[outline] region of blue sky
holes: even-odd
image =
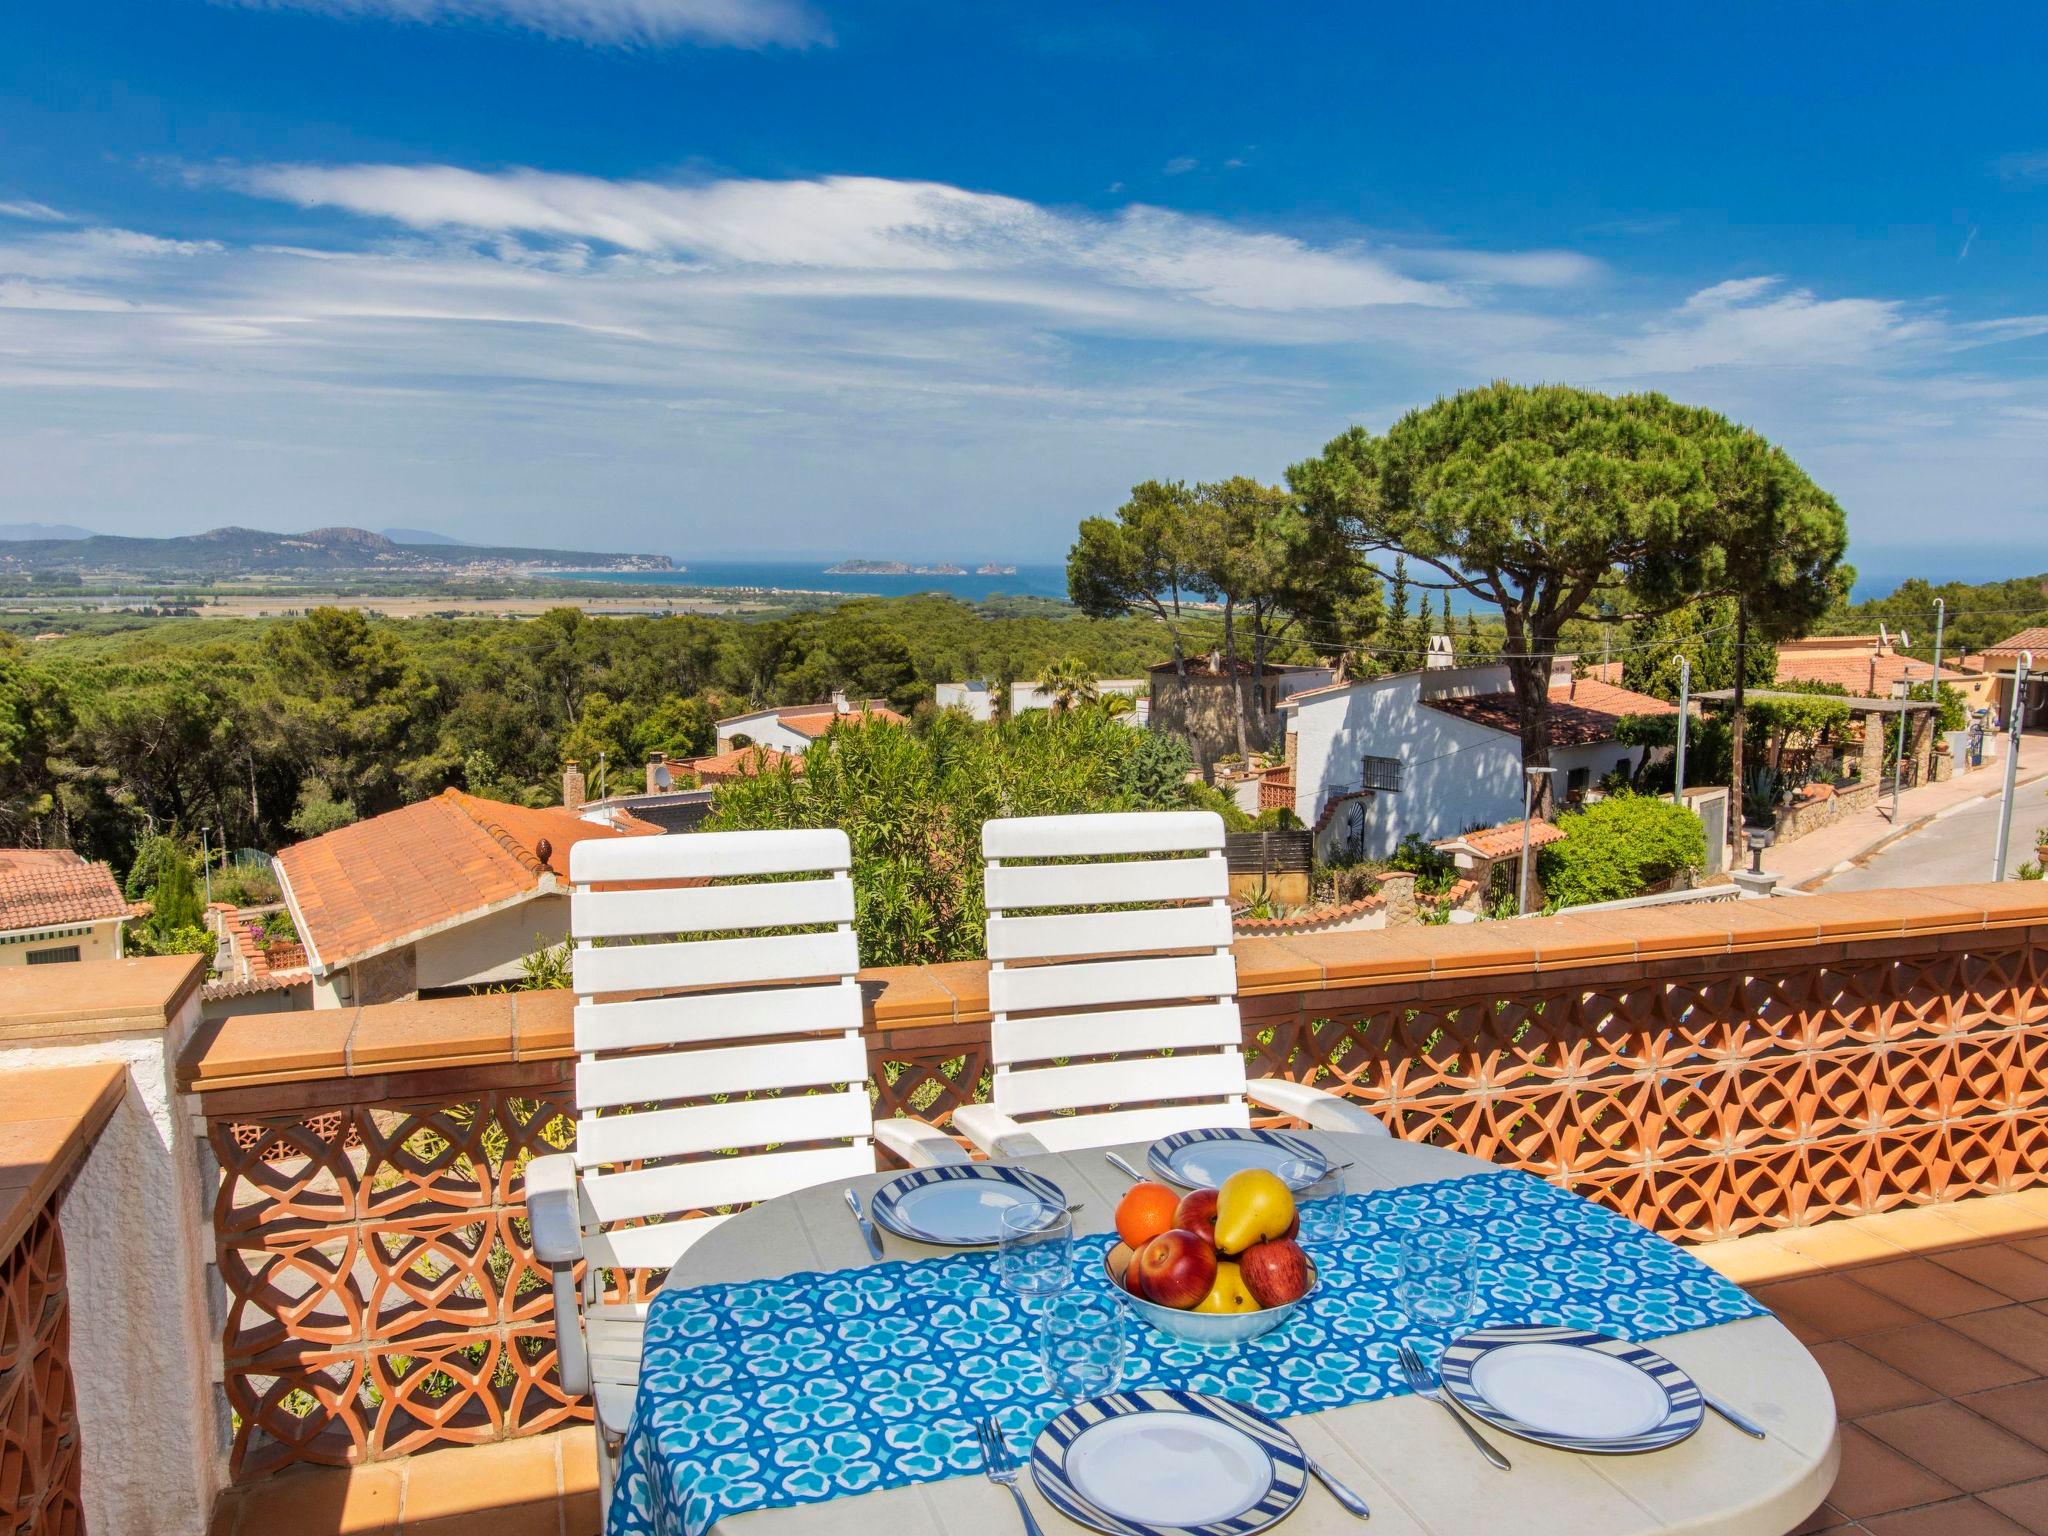
[[[2048,568],[2048,15],[2037,5],[1363,6],[879,4],[841,0],[83,0],[6,9],[0,50],[0,520],[72,521],[113,533],[341,523],[437,527],[467,538],[664,550],[687,558],[773,553],[1059,558],[1079,517],[1113,508],[1138,478],[1279,475],[1354,420],[1382,428],[1411,406],[1493,376],[1664,391],[1723,410],[1780,441],[1845,502],[1865,571],[1994,574]]]

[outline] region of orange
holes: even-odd
[[[1115,1217],[1116,1227],[1123,1242],[1135,1250],[1172,1227],[1180,1198],[1176,1191],[1162,1184],[1147,1181],[1134,1184],[1118,1204]]]

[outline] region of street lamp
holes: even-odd
[[[2033,660],[2031,651],[2024,651],[2015,660],[2003,788],[1993,861],[1993,880],[2002,882],[2005,878],[2019,753],[2022,741],[2022,722],[2025,713],[2024,696]]]
[[[1531,834],[1535,787],[1538,776],[1553,776],[1556,771],[1553,767],[1525,767],[1525,803],[1518,900],[1518,914],[1525,915],[1529,911]]]

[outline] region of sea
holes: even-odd
[[[1018,564],[1013,575],[975,575],[971,569],[963,576],[911,575],[827,575],[823,567],[834,562],[678,561],[688,569],[668,572],[564,571],[551,574],[582,580],[609,581],[633,585],[886,596],[939,592],[972,602],[993,595],[1044,597],[1064,601],[1067,595],[1065,567],[1057,564]]]

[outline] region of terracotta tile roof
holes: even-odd
[[[1676,706],[1667,701],[1590,679],[1580,679],[1574,684],[1561,684],[1550,689],[1550,741],[1553,746],[1591,745],[1613,740],[1616,723],[1624,716],[1676,714]],[[1519,716],[1513,692],[1500,692],[1457,698],[1424,699],[1425,706],[1510,734],[1519,733]]]
[[[4,850],[7,856],[0,860],[0,931],[17,931],[83,923],[135,915],[137,909],[128,902],[107,863],[88,863],[72,850]]]
[[[1891,653],[1859,652],[1830,652],[1804,653],[1780,649],[1777,661],[1776,680],[1827,683],[1843,687],[1852,697],[1884,697],[1890,695],[1905,678],[1908,668],[1912,669],[1914,682],[1926,682],[1931,664]],[[1972,674],[1944,665],[1941,674],[1944,680],[1972,681]]]
[[[1332,906],[1305,908],[1280,918],[1259,919],[1244,917],[1233,917],[1233,931],[1239,935],[1276,934],[1316,930],[1348,921],[1381,909],[1387,904],[1382,896],[1369,894],[1350,902]]]
[[[773,710],[754,710],[715,722],[721,727],[771,714],[783,726],[813,739],[823,736],[832,726],[844,720],[906,724],[908,719],[878,698],[851,706],[843,713],[834,702],[779,707]]]
[[[2038,658],[2048,651],[2048,627],[2037,626],[2027,628],[1995,644],[1983,648],[1986,653],[2014,653],[2027,650],[2033,651]]]
[[[1520,855],[1524,822],[1518,819],[1490,828],[1436,840],[1433,846],[1439,849],[1468,848],[1478,857],[1490,859]],[[1566,832],[1554,823],[1539,819],[1529,826],[1529,841],[1532,849],[1564,839]]]
[[[580,840],[646,834],[645,824],[618,828],[587,821],[560,807],[530,808],[481,799],[450,787],[437,796],[286,848],[276,856],[303,936],[320,965],[330,970],[393,947],[413,937],[566,880],[569,849]]]
[[[755,775],[786,763],[793,774],[801,775],[804,768],[803,756],[768,746],[735,747],[725,752],[681,762],[678,766],[696,773],[701,783],[709,785]]]

